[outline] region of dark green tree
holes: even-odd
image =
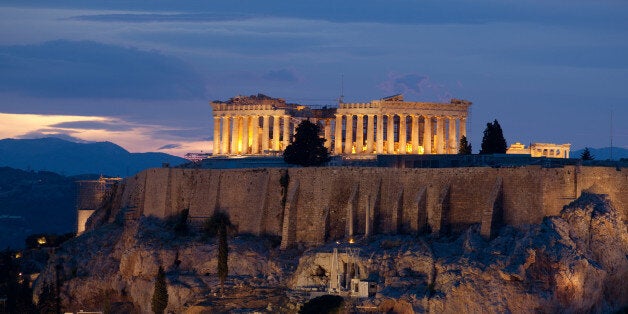
[[[467,136],[462,136],[460,140],[458,154],[464,155],[468,155],[472,154],[472,147],[470,143],[468,141],[466,137]]]
[[[154,292],[151,301],[151,308],[154,313],[159,314],[163,314],[167,306],[168,302],[168,294],[167,289],[166,278],[164,270],[160,264],[158,271],[155,282],[154,287]]]
[[[341,296],[333,295],[323,295],[312,299],[305,303],[300,309],[299,314],[321,314],[344,313],[344,300]]]
[[[230,221],[228,214],[218,209],[205,223],[204,229],[206,234],[211,237],[218,237],[218,255],[217,272],[220,282],[221,292],[224,296],[224,286],[228,273],[228,243],[227,239],[229,231],[234,230],[234,226]]]
[[[581,153],[580,158],[580,159],[584,161],[593,160],[595,159],[594,155],[592,155],[588,147],[585,147],[584,151]]]
[[[290,164],[295,164],[307,167],[308,166],[316,166],[324,164],[330,159],[328,150],[324,145],[325,139],[319,136],[320,128],[317,124],[312,123],[307,120],[303,120],[297,127],[293,142],[287,146],[283,153],[284,161]]]
[[[50,314],[54,314],[58,313],[56,304],[56,300],[54,288],[52,284],[47,283],[44,286],[39,296],[39,299],[37,305],[37,312],[40,313]]]
[[[481,146],[480,154],[505,154],[507,149],[506,141],[503,135],[502,129],[497,120],[495,119],[493,123],[488,123],[484,131]]]

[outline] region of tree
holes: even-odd
[[[218,210],[205,222],[204,230],[207,235],[211,237],[218,236],[218,255],[217,272],[220,282],[221,292],[224,296],[224,286],[228,273],[228,245],[227,238],[229,231],[234,229],[233,225],[230,221],[228,214],[222,211]]]
[[[495,119],[493,123],[487,123],[486,129],[484,131],[481,146],[480,154],[502,154],[506,153],[507,147],[506,141],[503,135],[501,127],[496,119]]]
[[[160,264],[156,278],[154,287],[154,291],[151,302],[151,307],[153,312],[157,314],[163,314],[168,304],[168,294],[167,289],[166,278],[164,270]]]
[[[585,147],[584,151],[581,153],[580,158],[580,159],[584,161],[593,160],[595,159],[594,155],[592,155],[588,147]]]
[[[43,287],[41,292],[39,296],[39,300],[37,303],[37,312],[40,313],[50,314],[54,313],[58,313],[56,306],[55,294],[53,285],[47,282]]]
[[[462,136],[460,140],[458,154],[464,155],[468,155],[472,154],[472,147],[470,143],[468,141],[466,137],[467,136]]]
[[[294,141],[285,148],[283,155],[285,163],[295,164],[307,167],[308,166],[316,166],[321,165],[330,160],[328,149],[324,145],[325,139],[319,136],[320,128],[317,124],[312,123],[308,120],[304,120],[297,126]]]
[[[299,314],[308,314],[331,313],[343,313],[345,303],[343,297],[335,295],[322,295],[314,298],[305,303],[300,309]]]

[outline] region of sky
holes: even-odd
[[[508,144],[537,142],[572,143],[572,149],[610,146],[611,134],[614,147],[628,148],[628,1],[546,0],[542,1],[474,0],[441,0],[251,1],[135,1],[3,0],[0,4],[0,138],[36,138],[50,135],[80,141],[111,141],[133,152],[159,151],[177,155],[212,150],[213,123],[210,101],[260,93],[307,105],[335,105],[342,90],[345,102],[366,102],[402,92],[407,101],[430,101],[449,102],[450,97],[473,101],[467,131],[475,153],[479,150],[485,123],[498,119]]]

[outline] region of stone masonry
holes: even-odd
[[[267,234],[281,236],[284,248],[300,243],[307,246],[319,245],[328,241],[372,234],[418,233],[428,231],[439,233],[455,232],[472,224],[481,224],[481,234],[487,238],[493,237],[501,224],[517,226],[539,223],[543,217],[557,215],[564,206],[578,197],[584,190],[600,194],[607,194],[625,222],[628,216],[628,168],[566,166],[561,168],[543,168],[538,165],[512,168],[442,168],[436,169],[348,168],[330,167],[326,168],[252,169],[225,170],[158,168],[146,170],[124,180],[115,193],[116,202],[127,218],[137,218],[142,215],[165,218],[188,208],[192,222],[200,223],[218,209],[226,211],[240,232],[258,235]],[[281,177],[287,175],[287,186],[282,186]]]

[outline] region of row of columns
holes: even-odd
[[[273,121],[272,133],[270,126],[270,120],[271,116],[266,115],[262,116],[262,123],[261,128],[259,121],[260,115],[252,115],[230,116],[214,116],[214,155],[230,155],[263,154],[269,151],[279,151],[284,149],[289,145],[290,129],[290,116],[286,115],[272,115]]]
[[[434,116],[398,114],[382,114],[376,115],[352,114],[336,114],[334,150],[335,154],[358,154],[362,153],[371,154],[404,154],[408,153],[413,154],[454,154],[458,152],[458,146],[460,138],[466,135],[466,118]],[[398,131],[398,142],[394,141],[395,125],[394,115],[399,116]],[[407,129],[407,117],[411,117],[410,132],[410,146],[408,146]],[[424,118],[423,134],[419,134],[420,117]],[[357,116],[355,135],[354,139],[353,116]],[[384,138],[384,117],[386,117],[386,138]],[[366,117],[366,135],[364,131],[364,116]],[[448,124],[447,133],[444,127]],[[418,145],[420,138],[422,145]],[[375,118],[378,119],[375,125]],[[398,147],[394,148],[397,142]],[[343,125],[345,126],[343,135]]]
[[[374,153],[379,154],[453,154],[457,153],[459,141],[462,136],[466,136],[466,118],[431,116],[412,114],[336,114],[335,124],[333,128],[334,140],[332,140],[332,124],[329,119],[323,120],[323,135],[326,140],[325,145],[329,150],[333,149],[335,154],[358,154],[363,153],[370,154]],[[288,145],[292,129],[289,115],[242,115],[236,116],[224,115],[214,117],[214,155],[230,155],[265,154],[271,151],[283,151]],[[395,116],[399,117],[397,128],[398,141],[394,141],[395,127]],[[423,133],[420,132],[420,118],[423,118]],[[357,118],[354,131],[353,116]],[[410,132],[409,144],[407,134],[408,128]],[[386,136],[384,136],[384,124],[386,124]],[[366,131],[364,120],[366,115]],[[272,130],[270,125],[272,117]],[[262,121],[260,127],[260,116]],[[410,120],[408,125],[408,116]]]

